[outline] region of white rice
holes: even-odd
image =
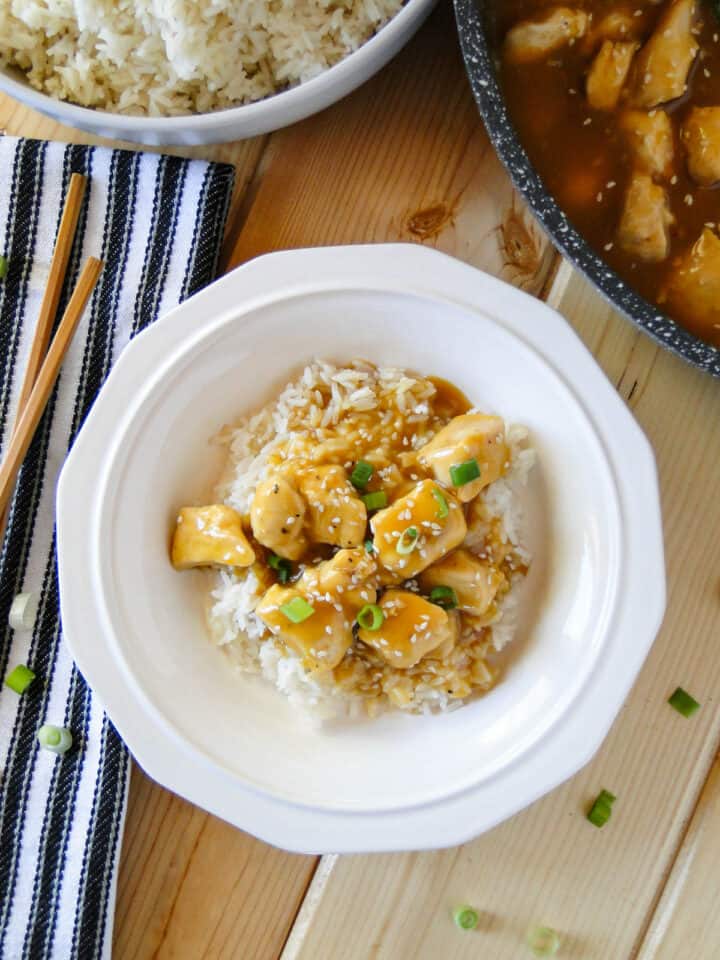
[[[269,457],[283,444],[298,445],[319,445],[330,438],[346,412],[378,405],[374,391],[362,392],[362,383],[368,376],[361,363],[353,369],[336,367],[323,361],[315,361],[272,402],[237,426],[223,431],[218,439],[228,445],[230,470],[217,490],[220,499],[247,515],[255,488],[267,473]],[[299,658],[289,651],[280,651],[254,611],[264,592],[253,572],[237,575],[228,571],[219,571],[208,617],[213,640],[225,649],[241,671],[260,674],[297,705],[322,718],[357,713],[363,706],[306,672]],[[523,517],[518,496],[535,461],[535,452],[528,444],[528,430],[521,425],[507,424],[506,438],[511,451],[510,465],[505,475],[481,492],[488,517],[500,519],[504,535],[524,562],[531,560],[522,543]],[[425,382],[406,378],[404,371],[389,368],[377,370],[377,379],[417,423],[416,449],[424,444],[430,429],[427,404],[416,393]],[[517,622],[517,598],[512,588],[501,600],[497,620],[490,626],[492,647],[499,651],[514,639]],[[425,712],[455,709],[462,703],[449,697],[442,688],[421,691],[414,706]],[[326,409],[319,408],[316,391],[321,388],[330,390],[332,398]],[[478,546],[470,538],[465,542],[469,549]]]
[[[257,100],[314,77],[358,48],[401,8],[400,0],[141,0],[0,0],[0,65],[20,67],[34,87],[57,98],[118,113],[166,116],[211,111]]]

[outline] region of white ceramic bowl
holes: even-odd
[[[281,128],[318,112],[339,100],[358,87],[378,71],[405,45],[429,14],[437,0],[408,0],[398,14],[357,50],[340,62],[309,81],[263,100],[246,105],[208,113],[166,118],[129,116],[83,107],[55,99],[32,88],[18,71],[0,70],[0,90],[62,123],[79,128],[100,136],[152,145],[190,145],[226,142],[252,137]]]
[[[661,524],[654,459],[645,437],[590,355],[563,319],[542,303],[464,264],[416,245],[381,245],[294,251],[269,255],[246,264],[171,312],[132,342],[119,359],[70,454],[58,489],[58,536],[64,633],[73,655],[141,766],[166,787],[275,845],[298,851],[356,851],[436,847],[461,843],[509,816],[578,770],[598,748],[639,670],[661,622],[665,596]],[[208,439],[226,422],[265,403],[313,355],[343,361],[359,356],[451,379],[478,405],[528,425],[540,459],[526,496],[529,541],[536,557],[524,588],[522,630],[501,683],[488,695],[448,714],[432,717],[394,715],[321,729],[306,724],[280,694],[260,680],[236,674],[209,641],[204,623],[202,574],[177,574],[168,563],[168,541],[178,506],[207,498],[219,465]]]

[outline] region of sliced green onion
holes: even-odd
[[[271,554],[268,559],[269,566],[277,572],[280,583],[287,583],[292,573],[292,566],[290,561],[275,554]]]
[[[438,504],[437,519],[445,519],[449,513],[449,506],[446,498],[440,490],[436,486],[432,491],[432,495]]]
[[[19,694],[23,694],[34,680],[36,676],[34,672],[24,664],[20,664],[13,669],[5,678],[5,684]]]
[[[9,613],[8,621],[10,626],[15,630],[32,630],[34,626],[37,614],[39,603],[36,594],[32,593],[20,593],[14,597]]]
[[[356,621],[360,627],[366,630],[373,631],[379,630],[385,620],[385,616],[381,607],[376,604],[365,604],[357,614]]]
[[[351,483],[358,489],[364,489],[371,477],[374,471],[373,466],[366,461],[361,460],[356,463],[350,477]]]
[[[610,818],[612,813],[612,806],[616,798],[613,794],[606,790],[602,790],[594,802],[587,815],[587,819],[594,825],[599,828],[605,825]]]
[[[530,930],[527,935],[527,943],[534,955],[541,958],[554,956],[558,952],[560,945],[560,938],[557,932],[550,927],[539,926]]]
[[[429,598],[431,602],[441,607],[446,610],[452,610],[458,607],[458,601],[456,593],[453,588],[444,585],[440,585],[435,587],[431,590]]]
[[[73,740],[71,732],[66,728],[47,724],[40,727],[37,736],[38,741],[43,748],[58,754],[64,754],[71,747]]]
[[[473,907],[466,905],[457,906],[453,911],[453,918],[455,923],[460,929],[467,930],[473,930],[477,928],[479,921],[479,914]]]
[[[369,554],[376,552],[373,541],[369,539],[364,542],[365,551]]]
[[[281,605],[279,609],[285,615],[287,619],[296,624],[302,623],[314,614],[314,609],[310,603],[304,598],[300,596],[296,596],[289,601]]]
[[[472,458],[461,463],[452,465],[449,470],[451,481],[454,487],[459,487],[465,485],[479,478],[480,476],[480,468],[476,459]]]
[[[410,554],[415,548],[418,542],[419,536],[419,530],[415,526],[410,526],[401,535],[396,545],[396,550],[398,554],[405,555]]]
[[[7,259],[4,255],[0,255],[0,279],[2,279],[6,276],[8,267],[8,263]]]
[[[368,511],[372,511],[384,508],[387,506],[387,495],[385,491],[375,491],[362,496],[362,499]]]
[[[679,686],[669,699],[668,702],[672,707],[685,717],[688,718],[694,714],[700,707],[700,704],[690,695]]]

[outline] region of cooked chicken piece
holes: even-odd
[[[299,560],[307,546],[307,539],[303,532],[306,514],[306,504],[293,484],[283,474],[277,473],[258,483],[250,508],[250,516],[253,533],[257,541],[280,556],[292,560]]]
[[[331,559],[306,568],[298,584],[310,597],[325,597],[330,594],[333,600],[343,603],[351,607],[359,608],[368,603],[375,603],[376,591],[374,587],[377,565],[372,556],[363,548],[339,550]]]
[[[625,198],[625,203],[618,230],[618,241],[624,250],[646,262],[659,262],[667,257],[669,250],[669,227],[675,220],[669,209],[668,196],[663,187],[656,185],[647,174],[634,173]]]
[[[331,603],[308,596],[295,586],[289,587],[276,584],[268,590],[254,611],[272,633],[280,638],[303,659],[304,663],[312,670],[323,670],[332,669],[341,661],[353,642],[352,621],[349,615],[340,604]],[[280,608],[294,600],[304,601],[312,606],[312,613],[298,624]]]
[[[681,138],[688,155],[688,169],[691,176],[699,185],[709,187],[720,181],[720,106],[693,107],[681,130]]]
[[[377,650],[392,666],[405,669],[414,666],[428,653],[443,644],[456,634],[456,628],[445,610],[412,592],[392,589],[386,592],[379,603],[385,618],[379,630],[373,631],[361,628],[358,635],[363,642]]]
[[[178,515],[171,548],[171,560],[174,567],[179,570],[212,565],[235,567],[248,567],[255,561],[255,554],[243,531],[241,516],[233,509],[223,504],[181,508]]]
[[[437,480],[449,487],[453,486],[450,468],[472,459],[476,460],[480,469],[480,478],[453,489],[455,494],[462,502],[469,502],[484,488],[496,480],[503,474],[510,455],[505,439],[504,424],[501,418],[477,413],[472,413],[455,417],[434,436],[432,440],[418,451],[418,459],[426,467],[432,469]]]
[[[592,50],[606,41],[624,41],[637,40],[641,38],[644,30],[644,17],[635,15],[637,3],[626,5],[608,13],[600,19],[592,22],[583,42],[583,47]]]
[[[662,302],[667,302],[671,312],[690,319],[699,328],[711,329],[720,323],[720,239],[714,231],[706,227],[697,242],[673,266],[669,274],[669,278],[662,292]]]
[[[592,64],[587,79],[586,89],[588,101],[591,107],[598,110],[613,111],[617,106],[635,54],[640,45],[634,42],[614,42],[606,39]]]
[[[423,590],[428,593],[435,587],[446,586],[454,589],[460,609],[474,615],[481,616],[488,610],[504,580],[503,574],[482,561],[465,549],[457,549],[428,568],[419,576],[419,583]]]
[[[582,37],[588,28],[589,18],[584,11],[563,6],[559,6],[550,10],[538,19],[522,21],[512,28],[506,36],[504,44],[504,55],[509,63],[525,63],[541,60],[558,49]]]
[[[348,479],[346,472],[341,466],[332,465],[305,468],[297,471],[295,477],[298,488],[308,505],[309,533],[311,541],[347,548],[353,548],[363,544],[367,523],[367,511],[356,490]]]
[[[673,127],[670,118],[662,109],[656,109],[649,112],[628,109],[621,114],[619,124],[626,139],[633,158],[635,168],[655,178],[670,179],[673,173],[674,149]]]
[[[682,96],[686,90],[688,75],[699,48],[693,29],[696,21],[697,0],[672,0],[661,16],[653,33],[636,57],[632,84],[631,101],[635,106],[648,109]]]
[[[462,509],[454,497],[431,480],[425,480],[418,483],[412,491],[372,517],[371,522],[374,549],[381,565],[403,579],[411,578],[460,544],[466,534],[466,525]],[[442,515],[447,508],[447,516]]]
[[[460,638],[461,620],[458,611],[446,611],[448,615],[448,633],[444,642],[425,655],[424,659],[431,660],[444,660],[452,651]]]

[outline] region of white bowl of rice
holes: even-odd
[[[29,0],[21,4],[0,3],[0,90],[59,121],[102,136],[148,144],[185,145],[232,141],[269,132],[316,113],[350,93],[387,63],[412,36],[433,7],[435,0],[349,0],[329,4],[323,0],[286,0],[272,4],[267,0],[217,0],[208,6],[185,0],[163,5],[146,0],[66,2],[62,0]]]
[[[663,616],[665,589],[659,498],[652,449],[625,406],[566,322],[544,304],[451,258],[414,245],[381,245],[295,251],[269,255],[246,264],[176,309],[131,343],[116,365],[67,460],[58,489],[58,542],[64,634],[75,658],[139,763],[163,785],[272,844],[303,852],[421,849],[459,844],[511,815],[577,771],[599,747],[643,663]],[[374,695],[382,710],[314,683],[294,656],[277,650],[254,616],[260,595],[249,577],[197,570],[179,573],[170,565],[169,546],[180,508],[222,500],[244,512],[265,472],[273,442],[336,439],[331,430],[376,404],[403,415],[406,434],[428,430],[425,405],[432,397],[430,374],[457,385],[474,407],[503,417],[509,452],[504,478],[483,490],[485,506],[528,568],[494,612],[483,635],[494,673],[471,690],[433,689],[420,677],[409,701]]]

